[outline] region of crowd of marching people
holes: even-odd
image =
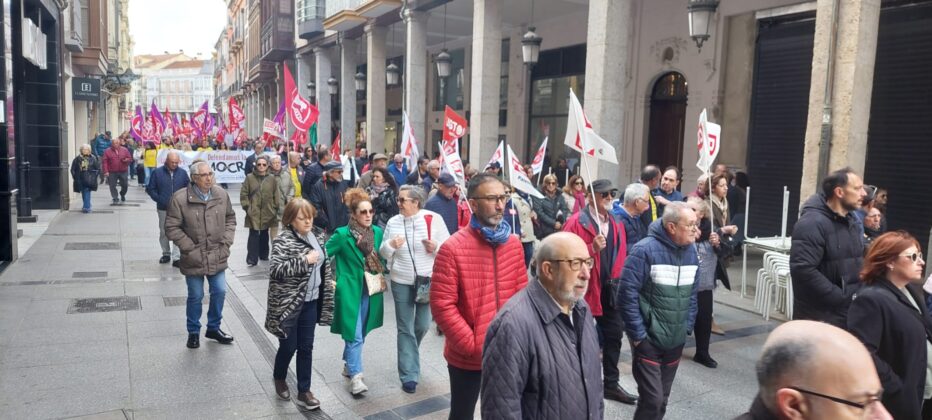
[[[695,338],[694,362],[713,369],[719,365],[710,351],[710,334],[728,334],[713,322],[713,293],[719,284],[730,289],[727,267],[741,249],[748,175],[720,165],[696,181],[696,189],[684,195],[680,168],[646,165],[635,182],[619,187],[607,178],[587,182],[559,164],[556,172],[539,176],[540,197],[528,195],[505,182],[500,165],[466,169],[465,189],[436,159],[409,160],[354,147],[335,154],[328,146],[293,148],[256,139],[240,146],[255,153],[247,159],[239,201],[246,215],[248,266],[268,264],[269,284],[266,329],[280,340],[272,376],[277,396],[292,399],[286,377],[291,359],[296,358],[296,403],[308,410],[321,406],[311,390],[311,369],[316,325],[327,326],[344,340],[343,371],[349,392],[358,397],[368,391],[362,355],[368,333],[382,326],[385,293],[392,294],[397,330],[398,378],[403,392],[416,393],[420,377],[419,345],[434,323],[445,338],[444,353],[450,376],[450,419],[472,418],[480,400],[482,418],[602,418],[606,399],[636,405],[635,419],[662,419],[688,335]],[[913,236],[901,231],[886,233],[886,191],[865,184],[856,173],[844,168],[825,177],[819,192],[804,202],[794,230],[790,260],[795,318],[828,324],[785,323],[769,339],[757,369],[760,391],[745,418],[850,418],[835,403],[880,418],[932,418],[932,284],[922,285],[923,250]],[[113,140],[107,132],[81,148],[72,165],[75,191],[83,194],[85,212],[91,212],[90,193],[105,179],[114,203],[124,202],[129,178],[138,178],[158,207],[162,256],[158,262],[177,265],[188,280],[188,348],[198,348],[203,280],[208,280],[211,296],[205,337],[229,344],[234,338],[220,329],[227,262],[237,222],[228,194],[214,182],[211,166],[198,160],[187,170],[179,169],[180,158],[171,141],[135,146],[125,133]],[[876,369],[859,368],[859,381],[817,387],[835,372],[802,336],[823,344],[820,351],[843,342],[852,360],[862,360]],[[622,389],[618,364],[626,334],[638,393]],[[228,148],[209,140],[198,146],[201,151]],[[160,149],[169,149],[161,166],[155,164]]]

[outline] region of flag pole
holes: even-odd
[[[596,230],[599,235],[602,235],[601,228],[601,219],[598,213],[598,209],[595,204],[596,196],[594,190],[593,183],[591,179],[591,174],[589,166],[586,162],[586,158],[583,152],[580,152],[581,157],[582,165],[586,167],[586,174],[588,179],[590,179],[589,186],[590,192],[592,199],[592,203],[595,210],[596,226]]]
[[[714,232],[714,210],[712,200],[712,196],[713,192],[712,187],[712,177],[711,173],[708,177],[709,189],[708,199],[709,203],[710,218],[710,232]],[[711,168],[711,163],[709,165]]]

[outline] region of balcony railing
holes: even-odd
[[[285,59],[293,56],[295,48],[294,45],[294,16],[291,12],[291,0],[267,0],[272,2],[270,10],[271,14],[264,20],[261,27],[260,44],[260,56],[264,61],[279,62]]]

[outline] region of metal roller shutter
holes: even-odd
[[[865,174],[865,183],[889,189],[889,200],[887,212],[888,230],[903,229],[915,235],[923,246],[928,243],[930,225],[932,225],[932,179],[927,165],[932,161],[932,79],[928,74],[932,66],[932,5],[926,4],[886,8],[881,13],[872,97]]]
[[[791,190],[788,220],[788,235],[796,221],[799,204],[798,190],[801,182],[802,160],[806,130],[815,22],[813,13],[771,20],[760,20],[758,28],[748,143],[748,173],[752,187],[749,214],[749,236],[774,236],[780,234],[782,215],[783,187],[787,186]]]

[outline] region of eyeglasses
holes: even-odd
[[[556,185],[556,182],[551,181],[547,181],[546,183],[545,181],[545,185]]]
[[[904,256],[908,258],[914,263],[918,262],[919,261],[924,261],[923,257],[922,256],[919,252],[914,252],[916,253],[906,254],[900,254],[900,256]]]
[[[268,166],[267,164],[263,163],[258,163],[254,166],[261,166],[265,167],[263,166]]]
[[[615,190],[611,190],[613,191],[599,193],[603,199],[607,197],[610,196],[614,199],[617,195],[617,191]]]
[[[363,210],[358,210],[356,213],[359,215],[374,215],[374,209],[361,209]]]
[[[400,204],[404,204],[406,202],[417,202],[417,200],[415,199],[408,198],[402,197],[398,197],[396,201]]]
[[[688,224],[684,225],[682,224],[678,224],[676,225],[681,226],[687,229],[688,230],[692,230],[700,228],[698,223],[693,223],[695,224]]]
[[[792,386],[788,389],[792,389],[802,393],[826,399],[835,402],[864,410],[873,404],[880,401],[882,392],[881,392],[876,395],[869,396],[867,401],[862,403],[847,400],[823,394],[797,387]]]
[[[577,181],[576,183],[575,181],[573,185],[583,185],[583,182],[581,181]]]
[[[507,195],[490,195],[482,197],[473,197],[470,199],[478,200],[493,201],[497,203],[505,203],[511,197]]]
[[[196,176],[207,177],[212,177],[216,174],[213,172],[209,172],[207,173],[195,174]]]
[[[587,268],[591,269],[594,264],[594,258],[590,257],[585,259],[564,259],[546,260],[546,261],[558,263],[560,262],[564,262],[568,263],[571,270],[578,271],[580,270],[583,264],[585,264]]]

